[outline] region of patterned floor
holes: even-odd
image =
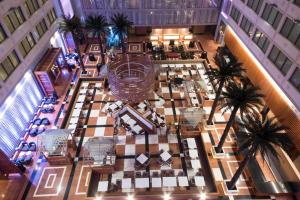
[[[175,86],[169,80],[176,76],[189,80],[197,81],[201,79],[200,75],[198,71],[189,67],[174,71],[171,65],[171,70],[167,71],[165,69],[160,72],[159,79],[159,89],[149,97],[149,101],[156,112],[164,116],[166,124],[170,126],[170,134],[166,135],[151,135],[133,136],[120,127],[118,141],[116,145],[117,159],[116,171],[107,177],[110,184],[116,183],[118,179],[122,178],[125,173],[132,177],[137,172],[149,172],[150,176],[154,172],[160,173],[165,170],[173,169],[176,175],[182,171],[192,178],[194,172],[186,165],[186,161],[182,152],[181,141],[180,143],[181,136],[179,124],[181,110],[191,106],[185,97],[184,89]],[[78,92],[75,91],[75,86],[70,90],[69,97],[76,95],[75,101],[70,111],[70,116],[66,127],[72,128],[72,116],[76,109],[80,108],[85,116],[81,124],[78,125],[78,134],[77,138],[78,148],[76,152],[74,152],[75,158],[72,165],[59,166],[49,166],[48,163],[42,162],[37,168],[32,177],[34,177],[26,199],[82,199],[88,194],[88,186],[91,179],[91,169],[83,160],[83,156],[82,147],[88,139],[97,136],[112,137],[114,120],[111,116],[104,112],[103,109],[108,102],[114,102],[115,100],[111,93],[101,88],[104,82],[98,81],[82,81]],[[212,172],[205,174],[205,182],[207,185],[207,199],[218,199],[224,196],[223,189],[224,180],[229,180],[232,176],[242,158],[236,154],[236,139],[233,130],[223,146],[226,153],[226,157],[221,159],[213,159],[210,153],[212,146],[218,143],[230,113],[225,113],[223,116],[221,111],[217,111],[214,118],[215,124],[212,129],[203,129],[196,138],[198,150],[207,152],[207,159],[205,162],[205,154],[198,154],[204,172]],[[173,194],[182,192],[187,195],[186,199],[198,197],[199,189],[195,187],[177,187],[172,189],[168,188],[158,189],[153,188],[147,189],[135,189],[123,191],[121,190],[111,193],[99,193],[96,195],[124,195],[124,192],[135,192],[136,195],[153,194],[161,194],[166,191]],[[257,197],[253,188],[251,179],[247,170],[239,180],[237,186],[239,190],[238,193],[228,194],[223,199],[275,199],[274,197],[264,196]],[[156,161],[160,149],[171,149],[174,153],[172,159],[173,163],[171,167],[163,166],[158,165]],[[148,151],[151,155],[151,161],[149,167],[137,170],[134,166],[134,155]],[[131,43],[128,49],[132,53],[141,53],[142,47],[141,43]],[[202,105],[207,117],[214,99],[206,98]],[[213,187],[210,181],[211,179],[215,182],[218,193],[212,194],[209,190]],[[99,50],[99,45],[90,45],[89,52],[97,53]],[[85,93],[86,86],[90,94],[88,103],[82,104],[86,97],[82,97]],[[61,114],[60,119],[64,118],[66,114]],[[88,66],[89,64],[93,67],[94,63],[90,63],[86,61]],[[87,69],[92,70],[95,74],[95,69]],[[160,132],[164,133],[165,129]]]

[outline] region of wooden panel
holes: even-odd
[[[262,93],[265,95],[265,99],[266,103],[270,108],[273,113],[278,117],[280,122],[284,125],[290,128],[289,136],[296,146],[299,152],[300,150],[300,121],[297,116],[284,99],[279,93],[276,89],[274,85],[272,85],[259,68],[254,60],[243,47],[238,40],[234,34],[226,27],[225,36],[225,43],[227,46],[240,62],[242,62],[244,67],[247,71],[247,75],[253,84],[261,88]]]
[[[10,161],[10,160],[0,148],[0,172],[7,174],[14,173],[22,173],[19,168],[15,166],[13,162]]]

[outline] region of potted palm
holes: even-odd
[[[226,86],[226,91],[223,91],[223,95],[219,98],[223,103],[220,108],[224,108],[224,112],[231,109],[231,114],[223,133],[218,144],[214,151],[218,154],[222,154],[223,152],[222,148],[225,141],[228,135],[230,129],[235,119],[237,113],[239,110],[242,117],[246,113],[256,113],[263,104],[263,95],[258,92],[259,88],[254,86],[248,82],[242,82],[238,83],[231,81]]]
[[[105,57],[103,49],[103,41],[108,31],[107,30],[108,24],[106,19],[103,15],[99,15],[97,16],[89,16],[86,21],[85,27],[88,31],[92,32],[94,37],[97,37],[99,44],[100,47],[101,61],[102,64],[105,64]]]
[[[111,17],[112,26],[113,24],[112,30],[114,34],[119,36],[120,41],[122,50],[122,53],[125,53],[126,51],[125,45],[124,44],[124,40],[125,38],[128,34],[128,29],[131,28],[131,27],[133,23],[130,21],[129,21],[127,16],[123,14],[119,13],[116,14]]]
[[[288,150],[292,145],[291,141],[290,141],[285,133],[289,130],[278,123],[275,117],[269,119],[266,114],[258,115],[248,115],[243,118],[243,122],[238,123],[239,127],[237,133],[242,141],[240,145],[239,152],[244,152],[244,158],[240,164],[239,167],[229,182],[225,182],[228,190],[236,190],[236,183],[242,173],[245,169],[250,159],[254,158],[259,152],[264,159],[267,156],[272,155],[277,161],[279,157],[275,146],[280,147],[284,150]]]
[[[245,71],[241,66],[243,64],[239,63],[234,63],[230,65],[225,64],[225,63],[220,60],[220,64],[218,68],[210,68],[206,73],[206,74],[209,78],[212,81],[216,81],[216,83],[218,87],[209,117],[207,123],[209,125],[211,125],[215,111],[218,105],[219,100],[222,93],[222,90],[225,84],[232,80],[233,80],[234,77],[242,77],[242,72]]]
[[[82,71],[83,74],[86,74],[87,72],[85,68],[84,64],[80,51],[80,47],[79,42],[83,31],[82,24],[79,18],[75,16],[72,17],[72,18],[68,16],[64,16],[60,22],[59,24],[59,28],[60,32],[65,33],[66,33],[70,32],[74,41],[76,52],[77,54],[78,52],[79,61]]]

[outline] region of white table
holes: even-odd
[[[177,185],[176,177],[163,177],[163,186],[166,187],[176,187]]]
[[[201,164],[199,160],[197,159],[193,159],[195,160],[191,160],[191,164],[192,168],[197,170],[197,169],[201,168]]]
[[[108,108],[109,108],[113,111],[119,107],[115,104],[110,104]]]
[[[138,125],[135,126],[131,129],[138,134],[143,130],[142,127],[141,127]]]
[[[149,184],[150,186],[149,182],[149,178],[135,178],[135,188],[149,188]]]
[[[127,114],[124,115],[120,118],[125,122],[126,122],[131,119]]]
[[[77,124],[70,124],[68,127],[68,129],[74,130],[75,128],[76,130]]]
[[[178,180],[179,186],[183,187],[188,186],[189,186],[188,179],[186,176],[178,176]]]
[[[79,92],[81,94],[86,94],[87,93],[87,89],[80,89]]]
[[[157,119],[159,124],[164,122],[164,120],[162,120],[159,116]]]
[[[131,189],[132,187],[132,185],[131,178],[123,178],[122,181],[122,189]]]
[[[198,99],[193,99],[192,97],[191,102],[193,105],[193,106],[197,106],[198,105],[199,107],[199,103]]]
[[[86,95],[79,95],[77,101],[78,102],[84,102]]]
[[[171,157],[172,156],[168,153],[170,152],[165,151],[164,152],[160,154],[160,158],[161,157],[163,161],[168,161]]]
[[[100,192],[104,192],[108,190],[108,181],[99,181],[98,186],[98,191]]]
[[[152,181],[152,187],[155,188],[161,188],[162,183],[161,178],[162,177],[152,177],[151,183]]]
[[[196,93],[189,93],[189,95],[191,98],[196,97],[197,97]]]
[[[89,83],[90,82],[85,82],[81,84],[81,87],[88,87]]]
[[[102,83],[100,82],[101,83],[97,83],[96,82],[95,87],[101,88],[102,87]]]
[[[133,119],[129,119],[126,123],[130,125],[132,128],[136,123],[137,122]]]
[[[196,143],[194,138],[187,138],[187,143],[189,148],[192,149],[196,149],[197,147]]]
[[[146,106],[142,101],[139,105],[138,103],[138,107],[142,109],[144,109]]]
[[[189,149],[189,156],[193,159],[199,158],[198,157],[198,151],[195,149]]]
[[[76,109],[81,109],[83,107],[83,103],[76,103],[75,106]]]
[[[77,123],[79,119],[78,117],[72,117],[70,121],[70,124],[77,124]]]
[[[81,109],[74,109],[72,115],[72,117],[79,117],[81,112]]]
[[[116,105],[120,107],[123,105],[122,101],[119,101],[115,102]]]
[[[202,187],[206,185],[205,182],[204,177],[202,176],[196,176],[194,177],[195,181],[195,185],[201,187]]]
[[[144,164],[148,159],[147,155],[146,157],[143,153],[141,154],[137,157],[138,162],[141,162],[139,163]]]

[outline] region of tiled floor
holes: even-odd
[[[182,77],[187,80],[196,80],[201,79],[194,69],[183,69],[179,71],[161,72],[159,76],[159,88],[156,92],[149,96],[149,102],[156,112],[164,116],[166,124],[170,127],[170,133],[167,135],[162,134],[167,130],[161,130],[158,135],[152,135],[148,134],[137,137],[127,133],[123,128],[120,128],[116,145],[117,158],[116,163],[115,172],[106,178],[110,180],[110,184],[115,183],[124,176],[124,172],[130,173],[133,178],[136,171],[144,171],[161,173],[162,170],[173,169],[176,175],[181,170],[190,177],[194,176],[194,171],[186,166],[186,160],[183,156],[182,148],[180,140],[181,136],[178,124],[182,107],[190,107],[185,98],[184,89],[176,87],[168,80],[175,75]],[[95,87],[103,85],[102,81],[82,81],[80,85],[91,85],[91,100],[88,104],[84,105],[87,115],[83,123],[78,126],[79,134],[77,137],[78,146],[73,165],[51,166],[45,162],[35,167],[30,177],[31,182],[22,189],[26,193],[22,196],[26,199],[81,199],[86,196],[91,175],[91,168],[83,160],[83,156],[82,147],[89,138],[96,137],[112,137],[114,120],[110,115],[104,112],[104,108],[107,102],[116,101],[109,91],[102,89],[98,89]],[[233,129],[231,132],[224,145],[224,150],[227,154],[225,158],[221,159],[215,159],[209,154],[213,145],[217,144],[230,114],[229,112],[222,116],[219,110],[214,117],[215,124],[213,129],[203,129],[196,138],[198,150],[200,152],[199,157],[204,173],[206,185],[207,197],[213,199],[224,195],[223,185],[223,181],[231,178],[242,158],[235,153],[237,149]],[[173,194],[177,193],[179,194],[184,193],[179,198],[185,199],[198,197],[199,191],[197,187],[177,187],[173,189],[168,188],[134,189],[129,192],[135,192],[136,198],[140,195],[157,195],[158,199],[161,199],[161,194],[167,191]],[[246,170],[243,175],[239,180],[237,185],[239,192],[233,195],[229,195],[227,199],[234,199],[237,197],[243,197],[244,199],[255,198],[255,192],[249,174]],[[147,151],[151,154],[149,167],[137,170],[134,165],[134,156],[139,153],[143,153]],[[197,36],[201,44],[197,48],[202,48],[209,52],[208,57],[211,61],[217,45],[207,36]],[[169,150],[173,150],[172,163],[171,167],[158,165],[156,161],[160,149]],[[75,94],[75,84],[71,90],[67,99],[70,100],[72,95],[76,94],[75,103],[68,102],[66,108],[71,113],[66,126],[67,128],[70,124],[71,119],[76,106],[76,102],[81,103],[80,91]],[[132,53],[142,53],[142,40],[139,42],[132,41],[129,45],[128,51]],[[119,190],[114,192],[99,194],[100,195],[112,196],[117,195],[116,199],[120,199],[118,195],[124,196],[126,191]],[[212,104],[212,100],[205,100],[203,103],[203,108],[208,115]],[[99,45],[94,44],[87,50],[96,54],[99,50]],[[85,61],[93,75],[95,77],[94,63],[85,60]],[[65,114],[61,114],[59,121],[63,121]],[[214,184],[216,184],[216,191],[214,191]],[[265,199],[271,199],[271,197],[266,196]]]

